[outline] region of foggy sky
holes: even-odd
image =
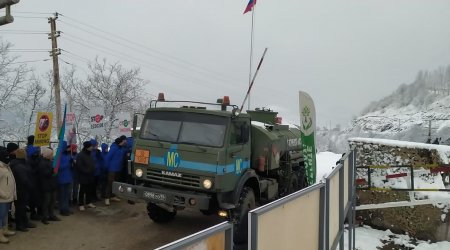
[[[275,107],[286,122],[299,123],[297,90],[307,91],[313,98],[316,105],[318,126],[345,124],[368,104],[389,94],[401,84],[412,82],[417,72],[422,69],[431,70],[439,66],[450,64],[450,1],[384,0],[309,1],[291,0],[258,0],[255,11],[254,68],[265,47],[269,49],[252,91],[251,107]],[[59,41],[59,47],[77,55],[62,52],[60,65],[62,69],[69,67],[65,62],[76,65],[81,76],[86,69],[85,59],[92,60],[97,55],[112,62],[118,61],[129,67],[141,66],[142,77],[150,81],[147,88],[151,98],[159,92],[164,92],[167,99],[185,99],[214,102],[218,97],[229,95],[232,103],[240,105],[248,88],[250,41],[251,13],[242,14],[248,1],[175,0],[169,1],[143,0],[38,0],[23,0],[12,8],[15,23],[0,27],[0,34],[4,39],[13,43],[16,49],[50,49],[50,42],[45,35],[6,34],[6,30],[22,30],[49,31],[46,15],[19,12],[59,12],[64,15],[57,24],[59,30],[63,32]],[[19,53],[21,61],[49,58],[47,52]],[[40,74],[51,68],[51,61],[28,64]],[[102,30],[152,48],[143,53],[143,48],[100,31]],[[93,29],[81,23],[88,24],[100,30]],[[113,42],[103,39],[99,36],[110,38]]]

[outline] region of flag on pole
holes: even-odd
[[[256,4],[256,0],[249,0],[249,2],[243,14],[248,13],[246,12],[252,11],[255,4]]]
[[[58,172],[60,166],[62,153],[65,149],[63,148],[63,144],[65,132],[66,120],[66,111],[67,105],[65,104],[63,120],[63,122],[60,129],[58,139],[58,145],[55,157],[54,158],[52,165],[53,169],[53,173],[55,176]]]

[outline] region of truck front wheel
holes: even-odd
[[[236,244],[246,243],[248,238],[248,212],[256,207],[255,195],[252,188],[248,187],[244,187],[240,195],[238,207],[235,208],[234,213],[235,224],[234,225],[234,235],[233,239]]]
[[[175,218],[177,212],[175,210],[172,212],[166,210],[153,203],[149,202],[147,205],[147,209],[149,217],[155,222],[158,223],[165,223],[169,222]]]

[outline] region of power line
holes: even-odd
[[[158,71],[164,73],[165,73],[183,80],[187,80],[192,82],[195,83],[204,83],[208,84],[212,82],[206,82],[197,78],[193,77],[187,77],[176,72],[154,64],[141,59],[132,58],[127,55],[120,53],[122,55],[118,56],[117,54],[106,51],[104,47],[97,47],[99,46],[94,47],[77,41],[75,41],[66,37],[61,37],[65,40],[82,46],[87,47],[96,51],[100,51],[107,54],[114,56],[123,60],[143,66],[152,70]],[[227,86],[228,88],[228,85],[224,85]]]
[[[25,33],[30,32],[41,33],[48,34],[48,32],[46,31],[29,30],[0,30],[0,32],[23,32]]]
[[[155,64],[144,60],[132,57],[131,57],[127,54],[118,51],[104,46],[93,43],[90,41],[69,35],[71,37],[83,42],[83,43],[78,42],[68,38],[66,33],[63,33],[66,35],[62,38],[74,43],[87,47],[91,48],[91,49],[103,51],[103,52],[114,56],[118,56],[125,57],[125,59],[134,63],[139,62],[138,64],[144,63],[151,66],[167,72],[170,72],[177,75],[181,76],[181,74],[171,70]],[[110,52],[105,52],[108,51]],[[194,79],[197,80],[199,79]]]
[[[39,60],[32,60],[26,61],[16,62],[8,63],[11,64],[19,64],[30,63],[39,62],[48,61],[51,59],[41,59]]]
[[[116,38],[120,40],[125,41],[132,44],[140,47],[152,52],[171,59],[171,60],[180,62],[190,66],[193,67],[197,68],[205,72],[222,77],[224,77],[228,79],[235,80],[226,75],[213,71],[201,66],[191,63],[187,61],[167,54],[154,49],[148,47],[117,35],[103,30],[88,24],[82,22],[74,18],[66,16],[67,15],[60,14],[60,15],[77,23],[85,26],[95,30]],[[113,42],[109,36],[107,39],[112,42]],[[166,59],[161,59],[164,60],[168,60]],[[68,25],[72,25],[74,24],[70,24]]]
[[[89,31],[80,27],[61,20],[59,21],[70,26],[83,31],[87,33],[100,38],[114,43],[122,46],[130,50],[133,50],[138,52],[141,54],[145,54],[149,56],[158,58],[178,67],[180,67],[186,69],[186,70],[202,74],[205,72],[201,72],[190,67],[187,67],[184,65],[177,64],[171,61],[166,59],[159,56],[156,56],[151,54],[146,51],[134,48],[122,43],[113,40],[112,41],[110,37],[106,37]],[[89,45],[93,42],[89,41]],[[215,77],[217,80],[217,76],[212,76]],[[104,48],[104,45],[100,47]],[[223,81],[223,79],[220,80]]]
[[[21,11],[15,11],[15,13],[28,14],[35,14],[40,15],[38,14],[46,15],[50,15],[55,13],[45,12],[37,12]]]
[[[14,18],[18,18],[33,19],[48,19],[47,17],[43,17],[29,16],[18,16],[14,15]]]
[[[64,56],[68,56],[77,60],[82,61],[86,63],[89,63],[90,61],[90,60],[80,56],[75,53],[73,53],[67,50],[63,49],[60,49],[63,51],[69,54]]]

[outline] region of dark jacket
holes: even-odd
[[[61,156],[60,166],[58,172],[57,176],[58,180],[58,184],[68,184],[72,182],[72,174],[71,167],[72,161],[71,159],[72,157],[69,151],[64,151]]]
[[[114,142],[111,146],[106,158],[106,164],[109,172],[114,172],[116,173],[121,171],[123,166],[123,162],[126,154],[126,149]]]
[[[84,149],[77,155],[76,162],[76,173],[79,183],[84,185],[93,183],[94,179],[95,163],[91,155],[91,152],[86,149]]]
[[[16,187],[18,199],[20,200],[28,196],[28,195],[31,191],[33,187],[30,178],[31,176],[30,169],[27,165],[25,159],[15,159],[10,162],[10,167],[13,173],[16,183]]]
[[[52,161],[48,159],[42,157],[40,160],[38,169],[39,181],[41,188],[43,192],[52,192],[56,190],[57,188],[57,177],[53,174]]]
[[[94,176],[100,176],[102,169],[104,165],[104,160],[101,151],[98,149],[94,149],[92,152],[92,157],[95,163],[95,167]]]

